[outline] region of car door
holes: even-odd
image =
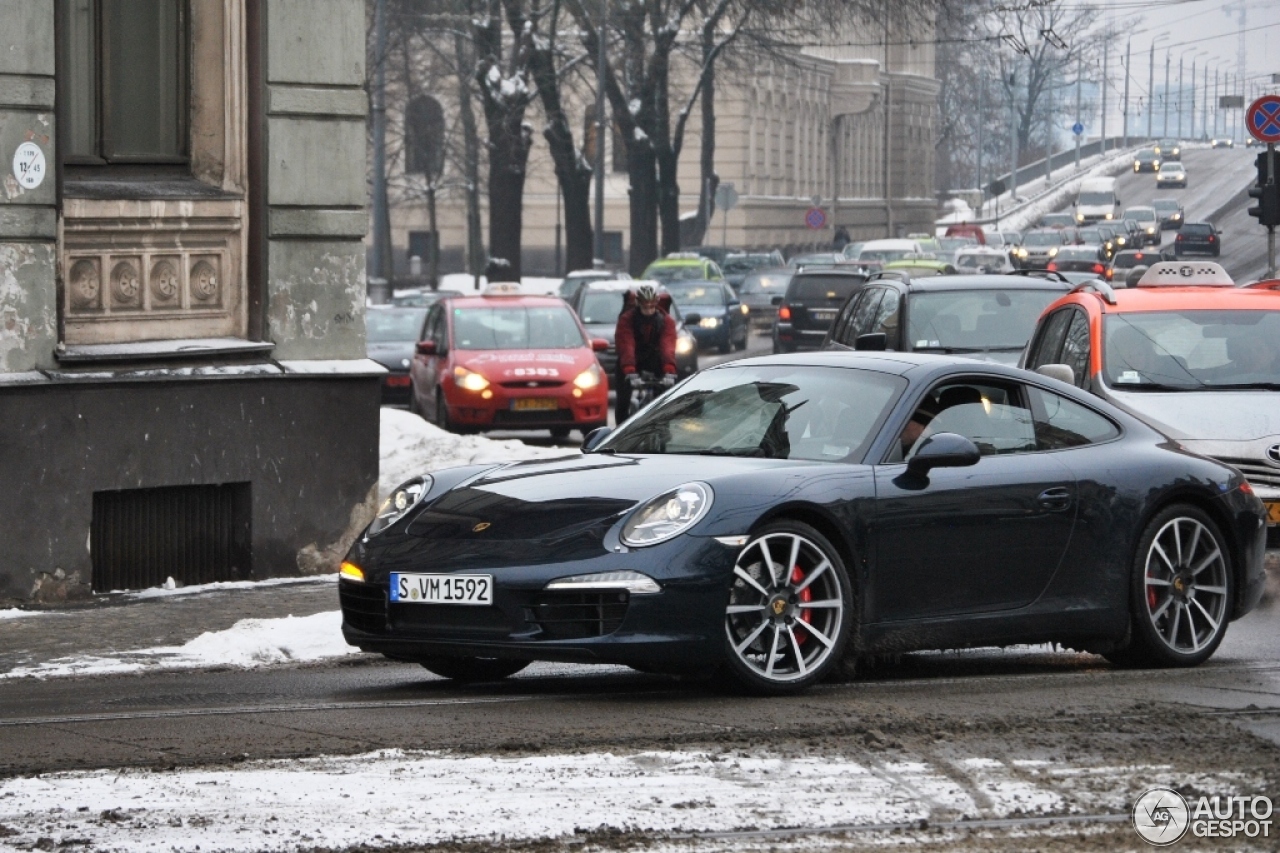
[[[1065,364],[1072,368],[1075,386],[1088,390],[1090,386],[1090,368],[1091,346],[1088,315],[1077,307],[1067,306],[1056,311],[1040,322],[1038,330],[1029,350],[1024,365],[1027,369],[1034,370],[1046,364]]]
[[[740,335],[745,339],[744,327],[746,322],[746,316],[741,309],[741,301],[735,290],[730,285],[726,284],[722,286],[722,293],[726,308],[726,320],[729,325],[729,338],[731,342],[737,340]]]
[[[435,342],[437,350],[435,355],[425,355],[416,351],[411,367],[411,375],[414,395],[420,412],[435,413],[435,397],[439,382],[439,377],[448,349],[447,320],[444,308],[445,302],[438,302],[429,312],[423,332],[423,340]]]
[[[905,459],[910,458],[910,448],[896,447],[875,470],[877,509],[874,534],[874,560],[868,603],[872,620],[888,622],[995,612],[1025,607],[1041,595],[1057,569],[1069,544],[1076,515],[1075,485],[1069,469],[1050,454],[1038,453],[1033,419],[1025,385],[999,377],[948,378],[931,389],[917,411],[933,418],[912,448],[938,432],[956,432],[972,439],[981,451],[981,459],[973,466],[933,469],[926,478],[907,474]]]

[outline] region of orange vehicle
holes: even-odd
[[[1082,285],[1049,306],[1041,316],[1022,359],[1022,367],[1066,378],[1068,367],[1074,383],[1139,417],[1191,451],[1234,465],[1242,472],[1269,510],[1267,550],[1280,552],[1280,281],[1265,281],[1238,288],[1219,264],[1205,261],[1155,263],[1134,287],[1114,290],[1101,281]]]

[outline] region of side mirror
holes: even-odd
[[[591,347],[594,352],[604,352],[608,350],[610,344],[608,340],[601,338],[593,338],[591,341]]]
[[[937,433],[925,439],[917,451],[908,462],[907,467],[908,473],[923,477],[933,468],[944,467],[963,467],[975,465],[981,457],[977,447],[970,439],[955,433]]]
[[[684,316],[684,322],[686,326],[697,326],[701,321],[701,315],[698,313],[689,313]]]
[[[439,354],[437,342],[433,340],[423,340],[416,343],[416,352],[420,355],[433,356]]]
[[[1075,381],[1074,371],[1069,365],[1063,364],[1046,364],[1036,368],[1035,372],[1041,375],[1074,385]]]
[[[602,426],[590,431],[584,438],[581,448],[582,452],[586,453],[592,451],[601,444],[606,437],[612,433],[613,428],[606,426]]]
[[[854,349],[860,351],[885,351],[887,348],[887,334],[882,332],[876,332],[863,334],[856,337],[855,342]]]
[[[783,295],[777,295],[772,297],[771,296],[770,304],[775,307],[781,305],[783,300]]]

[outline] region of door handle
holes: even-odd
[[[1045,507],[1054,510],[1058,510],[1065,509],[1070,506],[1072,499],[1072,494],[1071,490],[1065,487],[1056,487],[1044,490],[1038,497],[1038,502]]]

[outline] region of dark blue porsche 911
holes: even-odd
[[[397,489],[343,563],[340,584],[344,637],[355,646],[465,681],[503,677],[536,660],[623,663],[648,671],[722,671],[756,693],[784,693],[802,689],[869,656],[913,650],[1052,641],[1135,665],[1190,666],[1209,658],[1231,622],[1254,607],[1263,592],[1264,508],[1238,470],[1186,451],[1148,426],[1068,384],[1013,368],[949,357],[898,353],[819,353],[755,358],[717,366],[688,379],[613,431],[592,432],[581,456],[450,469],[418,477]]]

